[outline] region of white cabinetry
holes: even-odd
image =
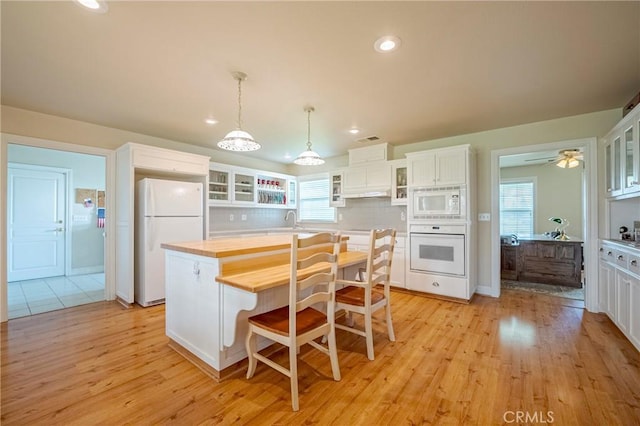
[[[402,237],[396,236],[391,271],[390,284],[395,287],[405,288],[405,242],[406,238]],[[369,241],[370,235],[356,234],[351,234],[347,232],[342,233],[350,238],[347,242],[348,249],[357,251],[368,252],[369,250]],[[357,270],[349,270],[348,274],[351,274],[344,278],[352,280],[356,278]]]
[[[374,162],[386,161],[390,159],[390,144],[385,143],[365,147],[352,149],[349,150],[349,165],[354,166]]]
[[[330,172],[329,176],[330,182],[330,206],[335,207],[345,207],[345,201],[343,197],[343,190],[344,178],[343,171],[338,171]]]
[[[615,126],[604,138],[605,170],[605,189],[607,197],[625,196],[629,194],[640,195],[640,108],[636,107]]]
[[[469,145],[460,146],[406,154],[408,165],[408,186],[444,186],[465,184],[467,179]]]
[[[211,163],[209,167],[209,206],[237,206],[279,208],[295,208],[297,200],[297,182],[295,177],[271,172],[267,172],[215,163]]]
[[[604,241],[600,245],[599,282],[599,309],[605,312],[634,345],[640,351],[640,250],[629,247],[623,244]]]
[[[362,166],[346,168],[343,172],[343,194],[362,194],[368,192],[389,192],[391,189],[391,164],[385,161],[373,164],[369,164]]]
[[[391,203],[393,205],[406,205],[407,203],[408,188],[407,173],[407,159],[402,159],[400,160],[395,160],[391,161],[392,173],[391,171],[392,180]]]
[[[136,181],[145,177],[152,177],[195,182],[201,182],[205,188],[208,184],[209,162],[209,157],[133,143],[127,143],[116,150],[116,207],[115,211],[116,233],[116,296],[125,303],[134,303],[134,237],[135,233],[134,198]],[[208,209],[203,210],[203,237],[207,235],[208,219]],[[203,204],[206,204],[206,198],[203,198]]]

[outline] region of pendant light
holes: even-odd
[[[310,130],[310,114],[315,110],[313,106],[308,106],[303,109],[308,114],[308,131],[307,146],[307,150],[300,154],[294,161],[295,164],[300,165],[320,165],[325,162],[319,155],[311,149]]]
[[[246,79],[247,75],[242,72],[235,72],[231,74],[238,82],[238,114],[237,129],[230,132],[217,144],[218,147],[226,150],[235,151],[254,151],[260,149],[261,145],[255,141],[249,133],[242,130],[241,111],[242,111],[241,102],[241,82]]]

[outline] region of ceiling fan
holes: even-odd
[[[525,161],[538,162],[543,160],[550,164],[553,163],[557,166],[561,168],[573,168],[578,166],[581,163],[579,162],[584,160],[584,156],[582,152],[578,149],[566,149],[561,151],[556,155],[538,158],[534,158],[525,160]]]

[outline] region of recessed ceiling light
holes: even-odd
[[[218,121],[212,118],[207,118],[204,120],[207,125],[214,125],[218,123]]]
[[[349,133],[353,134],[357,134],[361,131],[360,130],[356,128],[353,128],[349,130]]]
[[[94,12],[96,12],[103,13],[107,11],[107,5],[105,1],[103,0],[75,0],[78,4]]]
[[[394,51],[398,49],[401,43],[401,41],[398,37],[394,36],[383,36],[377,40],[374,44],[374,48],[376,51],[384,53]]]

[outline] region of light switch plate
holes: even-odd
[[[481,221],[490,221],[490,213],[479,213],[478,216],[478,220]]]

